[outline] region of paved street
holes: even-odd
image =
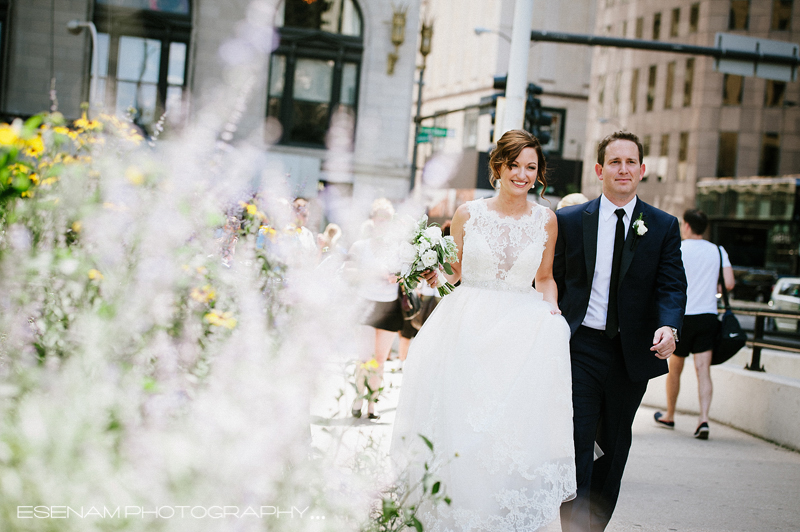
[[[726,426],[711,422],[711,432],[709,441],[697,441],[692,437],[696,424],[696,417],[688,415],[677,415],[675,431],[661,428],[652,421],[653,409],[641,407],[634,425],[634,440],[617,508],[607,532],[649,531],[708,532],[767,532],[800,530],[800,453],[787,450]],[[395,406],[402,381],[402,373],[390,371],[398,367],[397,362],[390,362],[387,367],[387,392],[376,410],[383,416],[379,422],[356,421],[351,440],[372,437],[388,446]]]

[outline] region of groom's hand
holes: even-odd
[[[663,326],[656,330],[653,340],[653,346],[650,351],[654,351],[657,358],[666,359],[674,353],[676,346],[672,330],[669,326]]]

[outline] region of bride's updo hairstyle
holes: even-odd
[[[491,174],[490,179],[490,183],[495,189],[500,178],[500,171],[504,164],[507,166],[516,160],[524,148],[532,148],[536,151],[538,158],[537,177],[537,181],[543,185],[541,195],[543,196],[547,186],[546,173],[546,163],[541,145],[538,139],[527,131],[517,129],[506,132],[498,141],[496,147],[492,150],[489,161],[489,167]]]

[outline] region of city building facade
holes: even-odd
[[[645,177],[639,188],[641,198],[679,217],[687,207],[701,206],[711,217],[710,239],[727,247],[733,265],[773,269],[781,274],[798,274],[798,232],[794,177],[800,170],[800,83],[741,76],[717,71],[712,57],[627,49],[594,48],[584,157],[583,192],[592,198],[601,192],[593,167],[598,141],[613,131],[623,129],[637,133],[644,145]],[[800,41],[800,9],[793,0],[599,0],[594,34],[713,47],[717,32],[796,43]]]
[[[401,9],[387,0],[0,0],[0,111],[6,119],[57,109],[69,119],[80,117],[83,103],[93,98],[107,112],[126,114],[146,132],[152,133],[158,121],[165,118],[166,132],[199,119],[205,105],[211,105],[234,79],[237,63],[256,62],[261,75],[252,85],[233,140],[246,141],[268,152],[291,178],[294,193],[308,197],[327,187],[341,197],[405,197],[408,190],[408,143],[418,21],[418,0],[405,1]],[[96,51],[85,23],[92,22],[97,30]],[[337,138],[328,137],[329,124],[338,123]],[[81,23],[74,34],[68,31],[67,24],[74,19]]]
[[[433,21],[433,36],[430,55],[426,58],[421,114],[423,126],[447,129],[447,136],[424,138],[418,147],[421,182],[450,190],[450,204],[442,212],[452,211],[455,189],[469,190],[487,186],[486,153],[491,149],[494,105],[481,103],[500,91],[492,87],[494,78],[507,75],[515,0],[487,2],[480,0],[431,0],[422,4],[422,18]],[[547,128],[552,136],[546,147],[552,172],[551,181],[561,194],[579,191],[589,87],[591,52],[588,48],[558,46],[548,43],[531,43],[528,66],[528,82],[542,87],[541,104],[553,117],[553,123]],[[595,1],[550,2],[543,0],[535,0],[531,29],[591,33],[594,26]]]

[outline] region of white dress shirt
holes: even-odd
[[[607,314],[609,292],[617,218],[615,211],[619,208],[602,194],[600,201],[597,240],[597,252],[589,304],[582,325],[599,330],[605,330]],[[623,222],[627,236],[637,199],[635,196],[630,202],[622,207],[625,211]]]

